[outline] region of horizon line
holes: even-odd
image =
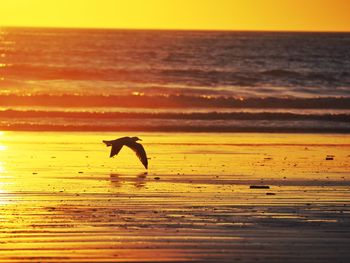
[[[208,29],[190,28],[186,29],[182,28],[125,28],[119,27],[121,28],[115,27],[76,27],[54,26],[26,26],[0,25],[0,29],[6,28],[21,29],[19,28],[28,29],[51,29],[74,30],[104,30],[119,31],[117,30],[126,31],[167,31],[202,32],[250,32],[273,33],[350,33],[350,30],[346,31],[338,30],[302,30],[298,29],[292,30],[267,29]]]

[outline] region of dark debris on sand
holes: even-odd
[[[251,184],[250,189],[270,189],[270,186],[264,185],[252,185]]]

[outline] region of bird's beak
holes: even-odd
[[[142,139],[139,139],[139,141],[142,141]]]

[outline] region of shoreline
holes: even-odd
[[[187,133],[245,133],[290,134],[343,134],[345,135],[350,134],[350,128],[287,128],[283,127],[279,128],[261,127],[263,128],[249,127],[208,127],[168,126],[159,127],[139,126],[101,126],[73,125],[28,125],[14,124],[12,125],[0,125],[0,130],[7,131],[24,131],[33,132],[37,131],[50,132],[150,132],[157,133],[161,132],[172,133],[182,132]]]

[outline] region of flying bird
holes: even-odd
[[[142,140],[137,137],[123,137],[121,138],[117,138],[119,139],[109,141],[103,140],[103,143],[105,143],[107,147],[112,146],[110,157],[112,157],[118,154],[124,145],[128,147],[134,151],[146,169],[148,169],[148,159],[146,153],[142,144],[136,142]]]

